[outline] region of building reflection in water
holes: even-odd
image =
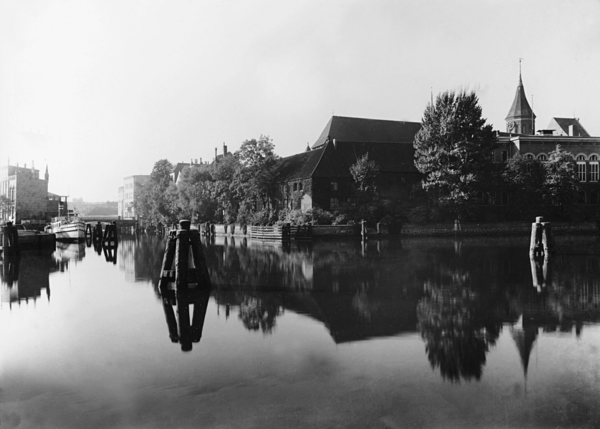
[[[304,314],[323,322],[336,344],[418,331],[424,341],[425,353],[432,368],[448,381],[456,382],[480,379],[484,371],[487,353],[494,347],[503,329],[509,329],[519,353],[523,372],[526,377],[531,351],[540,332],[550,331],[580,334],[585,323],[600,323],[600,256],[592,254],[586,256],[568,255],[568,249],[534,271],[528,256],[526,239],[452,240],[448,239],[372,241],[364,244],[355,241],[273,244],[219,237],[204,245],[217,304],[225,308],[226,316],[234,308],[246,329],[259,330],[267,334],[274,332],[277,320],[286,310]]]
[[[50,302],[50,294],[49,275],[53,272],[64,270],[65,266],[62,262],[57,261],[52,252],[47,250],[43,251],[22,251],[20,255],[0,259],[1,268],[0,271],[1,303],[3,307],[6,303],[10,309],[14,304],[21,305],[27,305],[31,304],[35,305],[38,299],[43,298]]]
[[[156,290],[157,296],[159,296],[158,285],[158,279],[160,275],[162,262],[165,249],[165,240],[164,236],[145,234],[138,235],[120,236],[117,253],[115,255],[119,268],[124,271],[126,280],[130,282],[136,282],[147,281],[152,282]]]

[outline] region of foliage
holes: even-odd
[[[177,187],[178,209],[180,209],[181,216],[192,221],[192,223],[204,222],[212,218],[218,205],[213,197],[213,180],[210,166],[202,164],[184,168],[180,175],[180,179]]]
[[[557,145],[554,151],[550,152],[548,157],[548,161],[544,163],[545,176],[544,181],[544,196],[547,202],[558,206],[562,215],[567,215],[565,209],[574,205],[577,191],[579,190],[579,182],[574,161],[571,154],[563,150],[560,145]]]
[[[262,209],[271,209],[271,200],[275,192],[276,184],[274,175],[272,170],[278,157],[274,152],[274,145],[269,137],[261,135],[259,139],[247,140],[243,142],[239,151],[235,155],[239,160],[241,167],[236,168],[231,185],[235,191],[235,197],[239,203],[237,222],[244,222],[254,211]]]
[[[437,96],[435,106],[430,104],[426,107],[422,120],[422,125],[414,140],[416,168],[425,175],[422,184],[423,188],[434,195],[439,203],[448,207],[456,213],[462,212],[467,205],[473,202],[477,193],[485,190],[489,183],[493,169],[492,156],[496,141],[492,128],[482,116],[482,110],[478,103],[478,97],[473,93],[447,91]]]
[[[168,193],[167,191],[172,183],[170,174],[174,170],[172,165],[167,159],[156,161],[149,179],[142,187],[134,202],[135,209],[141,219],[143,225],[158,224],[159,222],[167,225],[177,222],[177,214],[173,209],[176,204],[173,200],[173,193],[172,187]]]
[[[373,160],[369,160],[368,152],[360,158],[355,163],[350,166],[350,171],[359,192],[369,195],[374,194],[377,188],[376,184],[380,170],[378,164]]]
[[[334,215],[330,212],[317,207],[307,210],[306,216],[312,219],[310,222],[314,225],[331,225],[334,219]]]

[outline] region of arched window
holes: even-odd
[[[523,157],[527,160],[532,160],[534,159],[534,155],[530,153],[527,154]]]
[[[585,155],[581,154],[579,154],[578,156],[577,154],[576,160],[579,161],[585,161],[586,159]]]
[[[599,159],[598,155],[596,154],[592,154],[591,156],[590,154],[589,160],[592,161],[598,161]]]
[[[579,191],[577,195],[577,204],[585,204],[586,202],[586,195],[585,191]]]
[[[592,204],[599,204],[599,195],[598,191],[591,191],[590,195],[590,199],[589,203]]]
[[[547,161],[547,155],[542,153],[537,156],[537,159],[540,161]]]

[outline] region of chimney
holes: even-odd
[[[203,163],[202,158],[199,158],[199,163],[202,164]]]
[[[227,147],[225,143],[223,143],[223,154],[224,156],[227,155]]]
[[[570,136],[574,136],[574,125],[572,124],[571,123],[568,127],[568,135]]]

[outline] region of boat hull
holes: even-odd
[[[81,221],[79,222],[74,222],[58,225],[51,225],[47,230],[51,233],[55,234],[57,241],[85,241],[85,223]]]

